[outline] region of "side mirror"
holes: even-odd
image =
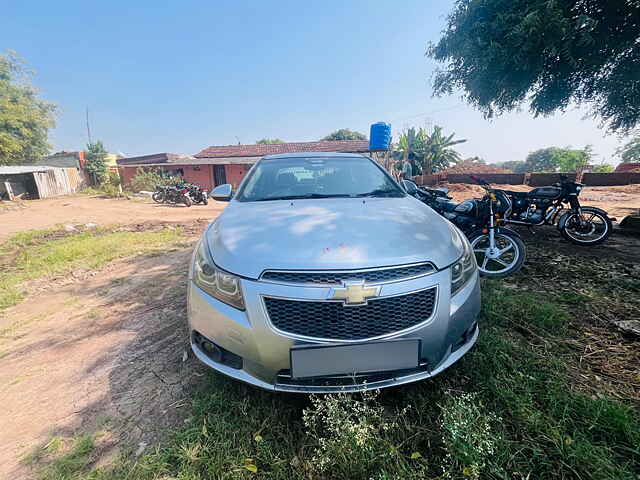
[[[402,184],[405,190],[408,194],[413,195],[417,193],[418,192],[418,188],[416,184],[412,181],[406,179],[402,179]]]
[[[216,187],[209,193],[209,197],[217,201],[225,201],[227,202],[231,200],[233,192],[231,184],[224,184]]]

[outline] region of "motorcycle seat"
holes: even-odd
[[[447,212],[453,212],[458,205],[458,203],[454,201],[446,199],[446,198],[439,197],[435,199],[435,201],[437,205],[442,211]]]

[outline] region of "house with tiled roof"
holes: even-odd
[[[182,176],[188,181],[198,184],[205,188],[210,189],[218,185],[229,183],[236,187],[253,164],[266,155],[305,152],[325,152],[356,153],[369,154],[369,141],[353,140],[345,141],[297,142],[277,144],[264,144],[213,146],[208,147],[193,156],[168,153],[163,153],[119,159],[117,163],[122,177],[125,184],[129,182],[136,172],[141,167],[162,169],[172,174],[178,174]]]

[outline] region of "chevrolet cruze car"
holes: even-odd
[[[230,204],[207,228],[194,251],[188,285],[188,316],[191,346],[199,360],[221,373],[264,389],[294,392],[335,392],[387,387],[417,381],[438,374],[461,358],[475,343],[479,332],[476,319],[480,308],[480,292],[477,266],[469,242],[455,226],[409,194],[371,158],[355,154],[302,153],[263,157],[249,172],[235,193],[229,184],[213,189],[210,197]]]

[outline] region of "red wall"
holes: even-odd
[[[225,170],[226,182],[233,185],[235,191],[248,170],[251,167],[248,165],[225,165]]]
[[[183,178],[187,181],[201,186],[211,191],[212,185],[212,166],[208,165],[173,165],[164,168],[173,170],[182,169],[184,173]],[[123,184],[128,184],[135,175],[139,167],[125,167],[119,169]],[[163,168],[161,167],[144,167],[147,168]]]

